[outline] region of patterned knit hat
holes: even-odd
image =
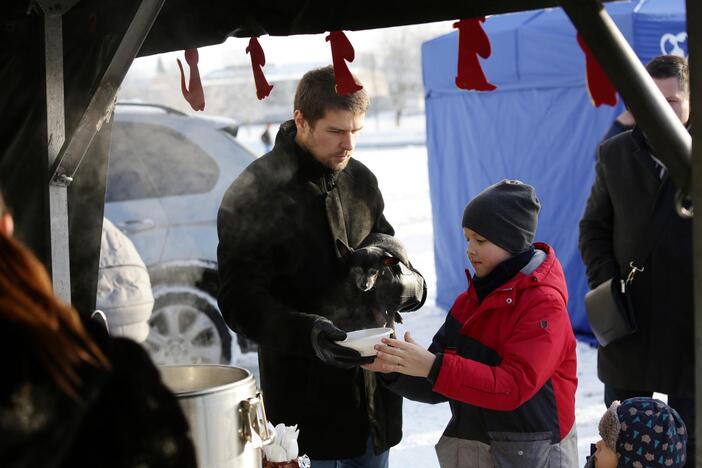
[[[675,410],[657,399],[638,397],[621,402],[615,400],[599,422],[599,433],[606,445],[619,455],[618,467],[644,468],[649,467],[681,467],[685,465],[687,434],[685,424]]]

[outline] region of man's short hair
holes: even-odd
[[[323,117],[328,110],[341,110],[350,111],[355,115],[367,113],[369,99],[364,89],[348,95],[339,96],[336,92],[334,71],[332,65],[306,72],[298,84],[294,101],[294,110],[299,110],[306,121],[312,126]],[[358,84],[358,79],[354,77]]]
[[[689,69],[687,59],[676,55],[663,55],[653,58],[646,66],[646,70],[652,78],[661,79],[674,77],[678,79],[679,85],[684,92],[689,93]]]

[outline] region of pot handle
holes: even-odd
[[[274,432],[269,431],[268,423],[263,402],[262,394],[259,390],[255,396],[244,400],[240,404],[239,411],[242,417],[242,428],[241,430],[243,439],[255,448],[260,448],[271,443],[275,436]]]

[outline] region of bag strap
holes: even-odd
[[[663,230],[667,225],[675,211],[674,205],[667,206],[664,202],[668,199],[672,200],[674,196],[675,188],[667,175],[661,183],[657,196],[652,209],[651,220],[653,229],[649,231],[649,236],[644,238],[635,251],[640,255],[635,255],[628,265],[629,270],[625,279],[622,279],[622,292],[624,292],[624,286],[632,283],[637,272],[644,272],[644,263],[648,257],[661,234]]]

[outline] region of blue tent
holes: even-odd
[[[457,62],[457,31],[426,42],[422,46],[423,77],[425,89],[427,142],[437,281],[437,304],[448,309],[457,294],[466,289],[465,269],[468,265],[461,225],[462,211],[465,203],[487,186],[505,178],[518,179],[535,186],[542,203],[537,239],[551,244],[562,262],[569,287],[569,312],[576,333],[590,335],[583,300],[587,287],[583,265],[577,248],[578,226],[594,176],[594,155],[596,146],[623,106],[593,108],[586,89],[584,56],[577,44],[575,28],[560,8],[490,17],[483,25],[492,44],[492,56],[482,62],[486,76],[498,89],[491,92],[469,92],[457,89],[454,82]],[[640,0],[607,4],[607,10],[643,62],[663,53],[687,53],[684,0]]]

